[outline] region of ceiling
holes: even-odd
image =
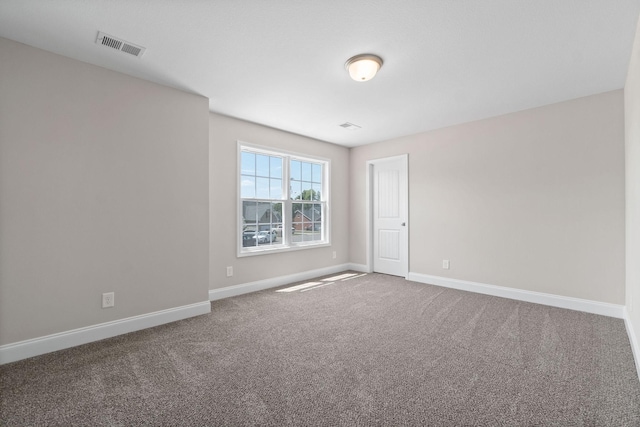
[[[199,0],[0,0],[0,36],[76,59],[208,97],[211,111],[349,147],[370,143],[616,89],[623,88],[640,6],[640,0]],[[351,81],[343,65],[352,55],[371,52],[383,58],[385,64],[374,79],[365,83]],[[147,48],[141,59],[94,43],[98,30]],[[347,121],[362,127],[350,131],[339,126]]]

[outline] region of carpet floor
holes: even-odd
[[[400,278],[376,274],[351,274],[341,275],[254,293],[213,302],[210,314],[0,366],[0,426],[97,426],[169,425],[202,426],[640,426],[640,386],[623,320],[410,282]]]

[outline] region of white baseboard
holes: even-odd
[[[635,362],[636,370],[640,381],[640,344],[634,330],[633,325],[629,317],[629,314],[625,306],[624,312],[624,316],[625,324]]]
[[[351,264],[342,264],[338,265],[284,276],[257,281],[215,289],[209,290],[209,295],[210,301],[213,301],[244,294],[289,284],[294,282],[306,280],[325,275],[338,273],[350,269]]]
[[[362,264],[351,263],[347,264],[349,270],[351,270],[364,273],[370,273],[371,271],[368,267],[367,265],[363,264]]]
[[[202,302],[173,308],[99,324],[14,343],[0,346],[0,364],[4,364],[96,341],[135,331],[160,325],[187,318],[209,313],[211,308],[209,300]]]
[[[436,276],[426,275],[418,273],[409,273],[407,279],[412,281],[472,292],[528,302],[590,313],[623,319],[625,317],[623,305],[613,304],[537,292],[504,287]]]

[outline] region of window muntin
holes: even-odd
[[[322,240],[322,203],[292,203],[292,212],[293,228],[297,233],[294,232],[294,236],[293,240],[298,243],[301,242],[310,242]]]
[[[253,254],[276,250],[288,250],[317,245],[328,244],[327,191],[328,161],[303,157],[291,154],[239,143],[239,167],[240,219],[241,225],[238,255]]]
[[[292,219],[293,229],[298,232],[298,236],[292,239],[297,242],[310,242],[322,240],[322,214],[323,208],[322,203],[298,203],[298,201],[322,201],[322,165],[314,162],[298,160],[291,160],[291,188],[290,197],[293,201],[291,215]]]
[[[241,198],[270,199],[282,199],[282,186],[283,173],[282,169],[283,157],[273,156],[243,151],[241,153]]]
[[[243,231],[242,229],[242,247],[272,246],[278,243],[277,230],[282,227],[282,215],[283,203],[251,201],[243,200],[242,205]]]

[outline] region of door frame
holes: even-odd
[[[370,273],[373,272],[373,256],[374,252],[373,247],[373,241],[374,225],[373,217],[374,213],[373,208],[374,175],[373,177],[374,166],[379,163],[398,160],[403,161],[406,174],[406,188],[400,190],[406,192],[405,205],[407,216],[405,229],[406,237],[406,247],[405,249],[406,257],[404,265],[406,273],[405,278],[407,280],[409,273],[409,228],[410,224],[409,203],[409,183],[408,154],[404,154],[395,156],[370,160],[366,164],[366,257],[366,271]]]

